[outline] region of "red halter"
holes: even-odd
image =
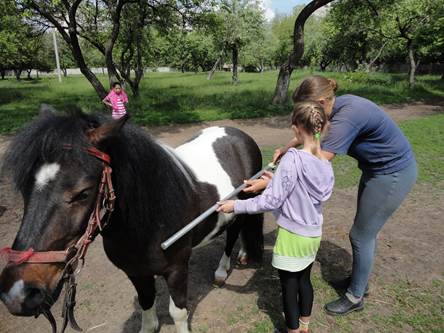
[[[116,199],[111,178],[112,170],[110,166],[110,156],[94,147],[90,147],[85,149],[87,153],[97,158],[103,162],[103,168],[101,181],[99,185],[99,189],[94,209],[90,216],[88,224],[85,232],[80,238],[75,245],[70,247],[63,251],[35,251],[31,248],[24,251],[17,251],[7,247],[0,249],[0,256],[6,256],[8,264],[17,265],[24,263],[34,264],[53,263],[69,263],[74,264],[81,260],[83,260],[90,244],[94,239],[98,232],[97,230],[102,231],[103,225],[102,220],[108,212],[108,215],[105,224],[108,220],[114,208],[115,199]],[[64,145],[64,149],[72,149],[72,145]]]

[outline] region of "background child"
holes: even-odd
[[[281,283],[284,313],[288,332],[308,332],[308,325],[313,303],[313,290],[310,278],[311,269],[320,245],[323,219],[322,212],[322,205],[331,195],[334,182],[333,170],[330,162],[321,156],[320,135],[327,122],[327,118],[321,105],[316,102],[305,102],[295,104],[292,120],[292,127],[296,136],[303,142],[303,148],[299,150],[292,148],[284,155],[276,172],[268,186],[260,196],[246,200],[230,200],[219,203],[218,211],[226,213],[253,214],[268,211],[273,211],[278,223],[277,237],[273,252],[272,264],[278,271]]]
[[[112,85],[112,89],[106,97],[101,101],[112,108],[112,116],[114,119],[118,119],[126,114],[126,108],[125,104],[128,103],[128,98],[120,83],[115,81]]]

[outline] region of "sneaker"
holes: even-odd
[[[354,311],[362,311],[364,308],[364,304],[363,300],[361,300],[357,303],[355,303],[351,302],[345,295],[339,299],[329,303],[325,305],[325,311],[330,315],[345,315]]]

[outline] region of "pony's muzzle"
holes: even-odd
[[[53,300],[46,295],[51,295],[51,291],[46,284],[42,281],[27,279],[26,274],[22,274],[21,269],[17,269],[17,267],[9,267],[4,270],[0,276],[0,299],[6,306],[8,310],[12,315],[21,316],[32,316],[40,314],[43,309],[49,309],[53,302]]]

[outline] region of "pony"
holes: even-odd
[[[144,130],[128,122],[126,117],[114,120],[98,114],[86,114],[78,110],[60,113],[45,105],[39,115],[14,138],[7,150],[2,170],[10,174],[16,188],[23,196],[24,212],[21,224],[11,248],[2,251],[8,255],[8,263],[0,275],[0,298],[13,316],[37,316],[43,312],[56,330],[50,308],[60,295],[65,277],[73,277],[78,264],[84,257],[88,244],[100,233],[106,255],[113,264],[125,272],[135,288],[142,311],[141,333],[155,332],[159,326],[155,304],[155,277],[162,276],[166,281],[170,295],[169,311],[178,333],[188,333],[187,286],[189,259],[193,248],[205,245],[226,230],[226,245],[215,274],[215,280],[222,284],[230,269],[230,255],[240,233],[242,242],[240,256],[244,261],[246,256],[253,261],[260,261],[263,253],[263,216],[214,213],[165,251],[161,249],[161,243],[262,168],[261,152],[252,138],[238,129],[226,127],[211,127],[205,129],[180,146],[174,149],[154,139]],[[75,292],[69,291],[66,314],[73,328],[78,328],[71,314]],[[253,195],[242,193],[238,197],[245,199]]]

